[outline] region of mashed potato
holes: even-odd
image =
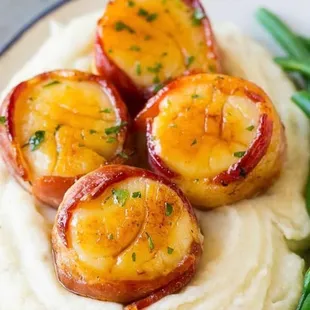
[[[221,25],[215,32],[223,55],[224,65],[227,73],[249,79],[261,86],[271,97],[278,110],[285,125],[288,142],[288,156],[280,180],[262,196],[209,212],[197,212],[202,230],[205,236],[204,252],[199,269],[193,281],[181,293],[168,296],[148,309],[209,310],[288,310],[296,307],[302,288],[304,261],[291,250],[304,247],[310,232],[310,223],[305,207],[303,192],[308,170],[309,148],[309,129],[308,120],[291,102],[289,98],[294,91],[294,87],[287,78],[273,62],[271,56],[260,46],[244,36],[232,25]],[[5,165],[0,159],[0,309],[11,310],[113,310],[122,309],[122,305],[101,302],[77,296],[66,291],[58,282],[54,273],[50,242],[51,222],[53,215],[36,208],[33,198],[22,189],[7,172]],[[63,68],[74,68],[90,71],[92,67],[92,46],[97,14],[76,19],[64,28],[54,26],[53,35],[27,65],[12,80],[9,87],[42,71]]]

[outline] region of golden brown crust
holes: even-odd
[[[126,70],[120,68],[113,59],[113,53],[105,48],[105,41],[107,37],[102,33],[104,28],[111,27],[110,20],[108,15],[110,10],[116,9],[119,0],[109,2],[104,15],[98,22],[95,43],[95,58],[97,71],[101,74],[108,77],[120,91],[124,99],[128,104],[130,115],[135,116],[143,106],[145,102],[157,92],[154,87],[155,84],[144,87],[134,82]],[[204,43],[207,48],[205,59],[209,59],[212,70],[209,72],[221,72],[221,67],[219,59],[219,55],[215,38],[210,22],[202,5],[200,0],[182,0],[192,11],[193,15],[197,10],[201,15],[197,21],[201,25],[204,33]],[[193,73],[206,72],[200,68],[190,69],[186,68],[182,74],[187,75]],[[126,1],[123,2],[125,12],[130,12],[131,9],[135,9],[139,6],[138,3],[131,8],[128,8]],[[129,15],[126,20],[126,16],[122,16],[122,22],[131,22],[134,17]],[[149,9],[148,5],[152,8],[151,0],[150,3],[144,2],[145,13]],[[162,84],[168,83],[172,78],[162,82]],[[151,51],[145,51],[143,52],[151,54]],[[139,38],[135,41],[139,43]],[[166,9],[166,13],[170,12]],[[139,17],[139,12],[137,16]]]
[[[149,162],[154,171],[171,178],[178,184],[189,197],[192,203],[201,208],[214,207],[235,202],[261,192],[270,186],[279,174],[282,166],[286,143],[283,126],[270,100],[263,90],[252,83],[242,79],[220,75],[199,74],[180,78],[169,84],[155,96],[149,100],[146,106],[138,115],[135,120],[136,129],[145,130],[147,124],[147,141],[149,153]],[[211,85],[216,92],[221,94],[221,98],[230,97],[249,99],[259,112],[257,125],[244,130],[255,131],[255,136],[245,152],[239,152],[240,159],[225,170],[211,178],[205,178],[197,184],[195,177],[191,180],[171,168],[158,152],[156,146],[158,142],[154,139],[153,124],[154,119],[161,113],[160,106],[171,95],[186,89],[187,85],[203,85]]]
[[[121,164],[134,161],[132,140],[128,132],[130,125],[130,121],[126,107],[117,91],[112,84],[102,77],[78,71],[70,70],[56,70],[58,71],[45,72],[29,80],[23,82],[18,85],[7,95],[2,104],[0,110],[0,115],[5,117],[7,123],[0,127],[0,140],[1,154],[15,178],[25,187],[29,190],[42,202],[53,207],[57,208],[62,199],[63,195],[69,187],[73,184],[75,179],[79,177],[78,175],[70,177],[61,177],[57,175],[45,175],[34,179],[30,172],[30,166],[29,159],[26,160],[22,150],[26,145],[21,145],[17,138],[16,129],[17,120],[15,114],[15,106],[17,102],[23,96],[25,92],[30,93],[36,87],[51,80],[59,82],[58,80],[73,82],[81,82],[86,81],[98,85],[113,103],[116,114],[124,125],[120,129],[117,138],[122,145],[122,151],[104,164],[117,163]],[[24,184],[29,181],[30,186]],[[24,106],[29,103],[23,102]],[[34,186],[31,191],[32,184]]]
[[[168,274],[162,274],[151,278],[135,279],[126,279],[126,276],[117,279],[109,279],[108,275],[97,273],[97,278],[93,277],[91,271],[82,264],[73,248],[72,241],[68,241],[68,232],[71,219],[81,202],[90,202],[98,198],[105,193],[106,190],[112,186],[117,188],[117,184],[125,180],[134,178],[154,181],[166,186],[173,191],[181,200],[183,205],[182,209],[190,218],[193,233],[199,231],[197,221],[195,215],[189,202],[179,189],[164,178],[158,176],[148,171],[126,166],[113,165],[103,167],[92,173],[80,179],[67,193],[60,207],[56,218],[52,236],[52,241],[55,265],[59,281],[69,290],[80,295],[106,301],[112,301],[127,304],[137,300],[135,305],[137,309],[141,309],[141,305],[149,305],[154,302],[167,295],[178,291],[188,283],[194,274],[200,257],[202,252],[201,240],[198,234],[192,241],[184,256]],[[137,301],[141,298],[146,298],[145,300]]]

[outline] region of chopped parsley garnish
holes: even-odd
[[[100,113],[111,113],[112,111],[112,109],[108,108],[105,109],[100,111]]]
[[[141,68],[141,64],[139,62],[136,66],[136,73],[139,77],[140,76],[142,72]]]
[[[160,80],[158,76],[156,75],[153,80],[153,83],[157,84],[160,83]]]
[[[167,247],[167,250],[168,254],[172,254],[174,251],[174,249],[170,247]]]
[[[110,49],[108,51],[109,54],[113,53],[113,51],[114,50]]]
[[[43,88],[45,88],[56,85],[62,83],[60,81],[54,80],[56,81],[51,81],[51,82],[44,85],[43,84]]]
[[[133,29],[129,26],[123,22],[122,21],[118,21],[114,24],[116,25],[114,26],[116,31],[119,32],[125,30],[126,30],[130,33],[135,33],[134,29]]]
[[[188,69],[195,60],[195,57],[193,56],[189,56],[186,61],[186,66]]]
[[[251,131],[255,128],[254,125],[252,125],[248,127],[247,126],[246,130]]]
[[[129,192],[128,190],[120,189],[113,189],[112,192],[114,200],[114,203],[118,203],[119,204],[123,207],[126,203],[126,202],[129,197]]]
[[[240,152],[235,152],[233,155],[235,156],[233,157],[242,158],[245,154],[247,152],[243,151],[238,151]]]
[[[154,244],[152,239],[150,235],[146,232],[145,234],[147,235],[148,245],[151,252],[154,248]]]
[[[167,52],[163,52],[161,56],[164,57],[168,55],[168,53]]]
[[[140,8],[138,12],[139,17],[140,16],[144,16],[144,17],[148,16],[148,11],[142,8]]]
[[[128,6],[130,7],[134,7],[135,6],[135,2],[131,0],[128,0]]]
[[[0,116],[0,124],[3,125],[7,122],[7,120],[5,116]]]
[[[109,240],[113,240],[114,238],[113,234],[111,232],[109,235],[108,233],[108,238]]]
[[[196,99],[200,97],[198,94],[192,94],[191,98],[192,97],[194,99]]]
[[[135,262],[136,260],[136,254],[134,251],[132,254],[132,261]]]
[[[132,198],[141,198],[142,196],[141,192],[140,191],[132,193]]]
[[[149,35],[145,35],[144,40],[147,41],[151,39],[151,36]]]
[[[39,130],[41,131],[36,131],[33,136],[31,136],[29,140],[30,150],[33,151],[37,150],[44,141],[45,139],[45,131]]]
[[[108,135],[114,134],[118,134],[123,127],[127,125],[127,122],[121,122],[121,124],[116,126],[110,127],[105,129],[105,133]]]
[[[114,137],[108,137],[108,140],[107,138],[106,142],[111,144],[112,143],[116,142],[117,139]]]
[[[155,84],[153,88],[153,92],[157,93],[157,92],[163,88],[165,86],[161,83],[160,83],[156,85]]]
[[[197,144],[197,139],[194,139],[191,144],[192,147],[194,145]]]
[[[153,67],[147,67],[147,70],[152,73],[159,73],[162,68],[163,67],[161,63],[157,62]]]
[[[94,134],[98,132],[97,131],[93,129],[91,129],[89,130],[90,134]]]
[[[166,216],[170,216],[172,214],[173,210],[173,205],[167,202],[165,202],[165,214]]]
[[[141,47],[140,47],[136,45],[132,45],[129,49],[132,51],[141,51]]]
[[[158,16],[158,14],[156,13],[152,13],[151,15],[150,13],[146,19],[148,22],[151,22],[155,20]]]
[[[146,21],[151,22],[155,20],[158,16],[158,14],[156,13],[150,13],[146,10],[142,8],[140,8],[138,12],[138,15],[146,18]]]
[[[125,159],[128,159],[129,157],[125,152],[121,152],[117,154],[119,155],[119,156]]]
[[[202,9],[200,8],[196,8],[194,11],[193,15],[192,16],[192,23],[194,26],[198,26],[201,25],[201,21],[204,17],[205,19],[205,15]]]

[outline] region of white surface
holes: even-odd
[[[310,20],[309,16],[310,8],[310,0],[296,0],[292,1],[274,0],[202,0],[206,6],[208,15],[212,22],[227,21],[231,21],[237,24],[246,33],[262,42],[270,48],[276,53],[280,51],[266,33],[259,25],[255,19],[254,13],[258,7],[264,6],[273,10],[287,21],[287,23],[299,32],[310,35]],[[67,22],[74,17],[98,10],[103,6],[105,0],[76,0],[67,3],[40,21],[33,27],[5,54],[0,59],[0,90],[4,88],[15,72],[19,70],[24,63],[30,58],[44,41],[48,33],[50,20],[56,20],[62,22]]]

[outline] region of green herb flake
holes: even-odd
[[[148,244],[150,251],[153,251],[155,246],[154,245],[153,241],[150,235],[146,232],[145,234],[146,234],[148,242]]]
[[[112,54],[113,52],[112,48],[111,50],[110,48],[108,51],[109,54]]]
[[[131,0],[128,0],[128,6],[130,7],[134,7],[135,6],[135,2]]]
[[[256,127],[253,125],[252,125],[248,127],[247,126],[246,130],[250,131],[254,131],[252,130]]]
[[[235,152],[233,155],[235,156],[233,157],[242,158],[245,154],[247,152],[243,151],[238,151],[240,152]]]
[[[113,189],[112,192],[114,200],[114,203],[120,204],[123,207],[126,203],[126,202],[129,197],[129,192],[128,190],[120,189]]]
[[[117,154],[119,155],[119,156],[125,159],[128,159],[129,157],[125,152],[121,152]]]
[[[94,134],[98,132],[97,131],[93,129],[90,129],[89,132],[90,134]]]
[[[138,16],[140,16],[145,17],[145,18],[147,22],[151,22],[155,20],[158,16],[158,14],[156,13],[150,13],[146,10],[142,8],[140,8],[138,12]]]
[[[129,50],[134,51],[141,51],[141,47],[140,47],[137,45],[134,45],[130,46]]]
[[[186,61],[186,67],[189,68],[195,60],[195,57],[193,56],[189,56]]]
[[[101,110],[100,113],[111,113],[112,111],[112,109],[108,108]]]
[[[151,36],[149,35],[145,35],[144,40],[147,41],[151,39]]]
[[[60,84],[61,84],[61,82],[56,80],[55,81],[51,81],[51,82],[44,85],[43,84],[43,88],[45,88]]]
[[[110,144],[117,142],[116,141],[118,140],[114,137],[107,137],[109,138],[105,141]]]
[[[201,25],[201,22],[204,17],[205,19],[205,15],[202,9],[200,8],[196,8],[193,13],[192,16],[192,24],[193,26],[197,26]]]
[[[191,98],[192,96],[192,99],[196,99],[201,97],[197,94],[192,94]]]
[[[156,85],[155,84],[153,88],[153,92],[157,93],[157,92],[163,88],[165,86],[161,83],[160,83]]]
[[[152,13],[151,15],[150,13],[146,19],[148,22],[151,22],[155,20],[156,18],[157,20],[158,14],[156,13]]]
[[[157,62],[153,67],[147,67],[147,70],[152,73],[159,73],[160,71],[163,67],[161,63]]]
[[[85,147],[85,145],[81,143],[80,144],[79,142],[78,147]]]
[[[132,193],[132,198],[141,198],[142,196],[141,192],[140,191]]]
[[[117,32],[124,31],[122,30],[127,30],[128,32],[133,34],[134,33],[135,33],[134,29],[133,29],[129,26],[123,22],[122,21],[118,21],[116,22],[114,27]]]
[[[118,134],[123,127],[127,125],[127,122],[121,122],[121,124],[119,125],[107,128],[105,130],[106,135],[117,134]]]
[[[171,203],[165,202],[165,214],[166,216],[170,216],[172,214],[173,210],[173,205]]]
[[[164,57],[168,55],[168,53],[167,52],[163,52],[161,55],[161,57]]]
[[[160,80],[158,76],[155,76],[153,80],[153,83],[157,84],[160,83]]]
[[[39,130],[41,131],[36,131],[33,136],[30,137],[29,141],[30,149],[32,152],[38,149],[43,142],[44,142],[45,138],[45,131]]]
[[[191,144],[192,147],[194,145],[197,144],[197,139],[194,139]]]
[[[134,251],[132,254],[132,261],[135,262],[136,260],[136,254]]]
[[[174,249],[170,247],[167,247],[167,252],[170,256],[174,251]]]
[[[148,11],[142,8],[140,8],[138,12],[139,17],[140,16],[144,16],[144,17],[148,16],[149,12],[148,14]]]
[[[167,99],[167,104],[169,105],[173,104],[172,103],[170,99]]]
[[[7,120],[5,116],[0,116],[0,124],[2,125],[6,124]]]
[[[136,74],[139,76],[141,76],[142,70],[141,69],[141,65],[139,62],[136,66]]]
[[[108,240],[113,240],[114,239],[114,235],[111,233],[109,234],[108,235]]]

